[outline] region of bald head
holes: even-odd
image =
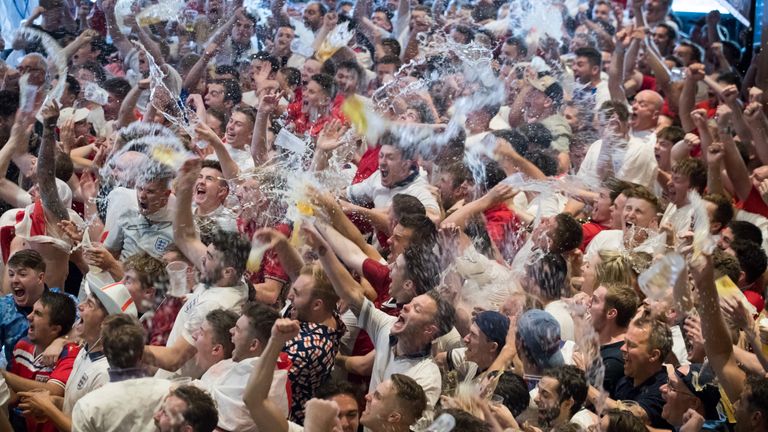
[[[660,94],[654,91],[648,90],[644,90],[637,94],[632,104],[632,113],[630,121],[632,128],[635,132],[652,130],[657,127],[659,117],[664,104],[664,100]]]
[[[148,158],[145,154],[135,151],[127,151],[119,156],[115,162],[113,172],[118,181],[128,187],[132,187],[135,182],[136,175],[141,166]]]
[[[27,55],[22,59],[17,68],[20,74],[24,75],[28,75],[28,83],[39,87],[45,84],[47,67],[46,59],[41,55],[37,53],[32,53]]]

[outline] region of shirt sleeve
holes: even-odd
[[[374,343],[377,344],[380,334],[385,331],[388,331],[391,326],[397,319],[377,309],[370,300],[364,299],[363,305],[358,320],[358,325],[368,333]]]
[[[352,203],[360,205],[364,205],[372,201],[371,192],[371,179],[375,177],[375,173],[359,183],[353,184],[347,187],[346,193],[347,197]]]
[[[122,249],[123,244],[124,236],[122,224],[117,223],[112,230],[108,231],[107,236],[103,243],[104,247],[110,250],[118,251]]]
[[[8,403],[10,399],[10,391],[8,386],[4,378],[5,377],[0,376],[0,406],[6,406]]]
[[[435,197],[427,187],[419,187],[414,187],[410,188],[400,193],[402,193],[416,197],[424,206],[428,210],[439,211],[440,209],[439,205]]]
[[[648,145],[645,143],[634,143],[635,146],[644,146],[633,158],[625,161],[621,168],[617,177],[625,181],[636,183],[651,188],[655,179],[655,174],[658,166],[653,152],[653,148],[644,148]]]
[[[363,263],[362,268],[363,275],[372,285],[376,291],[377,295],[377,302],[384,302],[389,295],[388,291],[391,283],[390,272],[389,267],[369,258],[366,258]]]
[[[466,360],[466,348],[456,348],[458,349],[453,349],[448,352],[448,364],[451,369],[456,370],[463,379],[471,374],[473,378],[477,371],[477,365],[474,363]]]
[[[65,352],[54,368],[50,376],[49,381],[59,385],[64,388],[72,371],[74,363],[80,349],[79,347],[73,344],[71,344],[65,347]]]
[[[87,396],[82,398],[74,405],[72,415],[72,432],[96,432],[98,429],[94,427],[93,423],[95,420],[95,412],[88,412]]]

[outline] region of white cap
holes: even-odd
[[[138,318],[138,312],[135,304],[127,288],[121,281],[102,286],[98,285],[97,278],[89,277],[90,273],[85,277],[88,279],[88,287],[90,291],[102,304],[110,315],[115,314],[125,313]]]
[[[61,110],[57,124],[60,129],[65,123],[71,119],[76,123],[87,119],[90,113],[90,110],[86,108],[80,108],[76,109],[69,107]]]

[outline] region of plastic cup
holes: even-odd
[[[490,404],[493,405],[498,406],[502,405],[504,401],[504,397],[500,395],[496,394],[495,394],[491,397],[490,402]]]
[[[92,249],[98,249],[103,246],[101,242],[90,242],[84,246],[84,254],[87,261],[90,256]],[[95,274],[104,272],[103,269],[95,265],[89,264],[89,272],[93,272]]]
[[[166,266],[166,270],[169,277],[169,286],[168,295],[175,297],[183,297],[188,293],[187,280],[187,274],[188,264],[182,261],[175,261],[170,263]]]

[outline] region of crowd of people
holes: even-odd
[[[0,53],[0,250],[2,254],[0,431],[432,431],[525,432],[768,431],[768,317],[765,311],[768,232],[768,57],[715,10],[696,22],[683,22],[671,11],[671,0],[508,1],[332,0],[243,4],[242,0],[171,1],[41,0],[37,7],[9,11],[3,22],[19,24]]]

